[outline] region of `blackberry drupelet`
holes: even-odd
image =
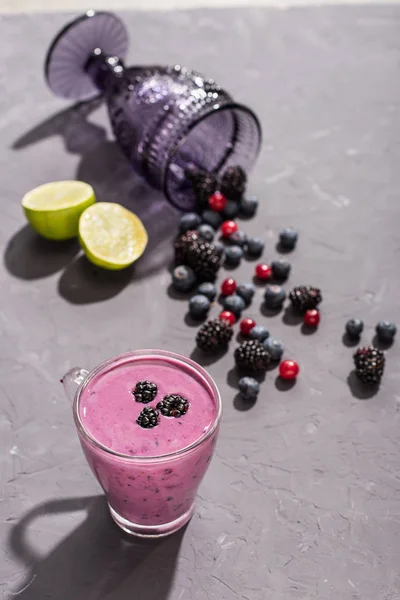
[[[303,313],[307,310],[317,308],[318,304],[322,301],[322,297],[320,289],[309,286],[297,286],[290,292],[289,297],[292,304],[293,309],[298,312]]]
[[[189,230],[183,234],[178,237],[175,241],[174,245],[175,255],[175,263],[179,265],[186,264],[187,260],[187,256],[188,250],[192,243],[202,240],[201,235],[195,230]]]
[[[178,418],[184,415],[188,411],[189,407],[189,403],[187,399],[182,396],[178,394],[168,394],[157,404],[157,408],[163,416],[173,417]]]
[[[221,180],[221,191],[225,196],[231,200],[240,200],[245,190],[246,185],[247,177],[245,172],[241,166],[237,165],[228,168],[223,174]]]
[[[191,244],[187,252],[187,263],[193,270],[200,281],[214,281],[215,279],[221,264],[221,257],[212,243],[198,240],[200,241]]]
[[[215,175],[206,171],[199,170],[194,172],[186,172],[187,176],[191,182],[194,194],[198,202],[199,206],[206,206],[208,202],[209,197],[217,190],[217,179]]]
[[[160,416],[159,411],[151,407],[145,407],[138,416],[136,423],[143,428],[152,428],[158,425],[160,421]]]
[[[264,372],[268,367],[271,361],[271,356],[260,341],[253,339],[244,341],[235,351],[234,355],[237,368],[241,370],[252,372]]]
[[[380,383],[384,371],[385,363],[385,357],[383,351],[373,346],[367,347],[360,347],[355,353],[353,357],[354,361],[356,374],[362,383],[370,385],[375,385]]]
[[[226,347],[230,341],[233,335],[233,331],[230,325],[228,325],[225,321],[217,319],[210,320],[201,326],[197,334],[196,339],[197,346],[204,352],[209,353],[215,352]]]
[[[147,380],[142,380],[137,383],[135,387],[131,392],[134,395],[136,402],[140,402],[146,404],[154,400],[158,392],[158,389],[156,384]]]

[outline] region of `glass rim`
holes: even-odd
[[[89,372],[85,379],[76,391],[73,403],[73,413],[75,424],[80,435],[91,444],[100,450],[117,457],[126,460],[131,460],[137,462],[149,463],[162,461],[166,459],[171,459],[190,452],[210,438],[215,432],[221,419],[222,411],[222,403],[219,390],[213,379],[203,367],[194,361],[177,353],[171,352],[167,350],[146,349],[125,352],[102,362]],[[190,367],[198,373],[201,377],[210,387],[216,401],[216,405],[217,411],[211,428],[205,433],[189,445],[175,451],[155,456],[151,456],[131,455],[115,451],[98,441],[84,426],[79,413],[79,403],[82,396],[89,383],[108,366],[122,362],[133,357],[158,357],[171,358]]]
[[[254,120],[257,130],[259,139],[254,161],[256,160],[261,148],[262,142],[262,127],[259,119],[253,110],[247,106],[233,101],[228,101],[223,104],[218,105],[218,100],[216,100],[217,104],[210,107],[210,109],[196,118],[190,125],[182,137],[171,150],[166,164],[164,169],[163,178],[163,192],[169,202],[179,210],[183,210],[175,201],[170,193],[168,187],[168,175],[169,169],[174,157],[181,147],[187,140],[192,131],[203,121],[216,113],[228,110],[241,110]],[[226,152],[215,169],[211,172],[218,172],[223,168],[232,152]]]

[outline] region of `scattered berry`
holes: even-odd
[[[220,192],[216,190],[210,197],[208,201],[208,206],[209,204],[210,209],[216,212],[221,212],[225,209],[227,201],[226,197]]]
[[[267,285],[264,295],[265,307],[272,309],[276,309],[281,308],[286,298],[286,292],[281,286],[277,285]]]
[[[303,321],[304,319],[304,324],[308,327],[317,327],[320,321],[320,314],[318,310],[316,309],[309,309],[305,312],[304,316]]]
[[[221,226],[221,233],[223,237],[227,239],[228,238],[234,233],[238,231],[238,226],[236,222],[232,220],[227,220],[229,221],[224,221]]]
[[[233,326],[236,322],[236,318],[232,311],[225,310],[220,313],[219,318],[221,320],[225,321],[230,324],[229,325]]]
[[[358,340],[361,335],[362,332],[364,327],[364,324],[362,320],[355,318],[351,318],[353,319],[349,319],[346,323],[345,328],[346,333],[350,339]]]
[[[256,322],[252,319],[250,318],[246,318],[241,320],[240,325],[240,329],[241,333],[245,336],[249,335],[250,331],[256,326]]]
[[[221,291],[222,295],[227,296],[234,294],[236,290],[237,286],[236,281],[232,278],[227,278],[222,282],[221,287]]]
[[[187,252],[187,263],[193,270],[200,281],[212,281],[215,279],[221,263],[221,258],[215,249],[215,246],[211,243],[203,241],[199,241],[191,244]]]
[[[258,257],[262,254],[265,245],[263,240],[259,238],[249,238],[247,241],[247,252],[249,256],[254,257]]]
[[[257,397],[259,393],[260,387],[258,381],[251,377],[242,377],[238,383],[239,390],[241,394],[245,400],[254,401]]]
[[[249,218],[254,216],[257,210],[258,206],[258,199],[253,196],[249,196],[251,197],[243,198],[241,199],[239,207],[241,215]]]
[[[197,334],[196,339],[197,346],[203,351],[208,353],[215,352],[227,346],[233,335],[232,327],[228,325],[226,321],[218,319],[214,319],[206,322],[200,328]]]
[[[240,317],[241,313],[245,308],[245,304],[244,299],[237,295],[238,294],[234,294],[228,296],[223,299],[223,305],[225,309],[234,313],[236,317]]]
[[[192,244],[195,242],[201,241],[201,237],[198,232],[193,230],[190,230],[185,233],[181,235],[176,239],[174,244],[175,254],[175,263],[179,265],[186,263],[188,251]]]
[[[275,279],[283,281],[287,279],[290,273],[291,267],[290,263],[283,259],[279,259],[272,261],[271,266],[272,270],[272,274]]]
[[[247,177],[245,172],[241,166],[237,165],[238,166],[233,166],[226,169],[221,178],[221,189],[222,193],[226,195],[226,197],[234,200],[239,200],[242,196],[245,190],[246,185]]]
[[[356,374],[362,383],[370,385],[379,384],[383,375],[385,364],[385,357],[383,351],[372,346],[368,347],[360,347],[353,356],[356,370]]]
[[[210,303],[214,301],[217,295],[217,289],[215,285],[213,283],[209,282],[204,282],[199,285],[196,291],[197,293],[198,294],[206,296],[210,301]]]
[[[277,338],[269,337],[263,342],[264,346],[271,356],[271,360],[276,362],[280,361],[284,353],[284,347],[282,343]]]
[[[293,309],[303,314],[306,310],[316,308],[322,299],[321,291],[317,288],[310,286],[297,286],[290,292],[289,297],[291,301]]]
[[[210,309],[211,304],[209,299],[205,296],[200,294],[196,294],[190,299],[189,304],[189,312],[190,316],[196,319],[203,319],[208,313]]]
[[[255,274],[257,278],[263,281],[269,280],[271,278],[272,274],[272,270],[270,266],[265,264],[258,264],[255,270]]]
[[[205,224],[203,224],[198,227],[198,231],[202,238],[208,242],[212,242],[214,238],[215,234],[215,231],[211,225]]]
[[[298,239],[298,234],[296,230],[292,227],[288,227],[281,230],[279,236],[279,241],[281,246],[285,249],[290,250],[294,249]]]
[[[215,175],[211,173],[205,171],[195,170],[187,170],[185,173],[188,178],[191,182],[194,194],[196,198],[199,205],[205,205],[208,201],[209,197],[216,191],[217,187],[217,179]]]
[[[181,265],[174,268],[172,275],[172,281],[173,287],[177,290],[181,292],[187,292],[192,289],[196,282],[196,278],[195,274],[191,268],[185,265]]]
[[[223,216],[228,219],[235,219],[237,216],[239,212],[239,206],[238,202],[230,200],[228,200],[226,204],[225,208],[223,212]]]
[[[181,235],[189,230],[196,230],[201,223],[201,217],[196,213],[187,213],[182,216],[180,220],[179,227]]]
[[[230,236],[229,237],[229,241],[232,245],[236,245],[242,247],[246,246],[247,242],[247,234],[244,232],[239,230],[235,232]]]
[[[144,428],[152,428],[158,425],[160,421],[159,411],[153,408],[149,407],[144,407],[140,413],[136,421],[138,425]]]
[[[220,214],[209,209],[208,209],[204,211],[203,212],[201,216],[203,223],[205,223],[211,226],[215,230],[216,230],[220,227],[223,220],[222,216]]]
[[[136,384],[135,389],[131,390],[131,393],[134,395],[136,402],[140,402],[146,404],[154,400],[158,392],[158,389],[156,384],[147,380],[141,380]]]
[[[269,337],[269,332],[264,326],[260,325],[256,325],[250,330],[249,334],[250,338],[255,339],[261,342],[262,342]]]
[[[161,401],[157,403],[157,408],[163,416],[172,417],[178,418],[186,414],[189,408],[189,403],[187,399],[182,396],[178,394],[167,394]]]
[[[397,330],[395,323],[385,320],[383,320],[378,323],[376,327],[376,331],[379,341],[383,343],[392,343],[396,334]]]
[[[220,256],[222,258],[225,252],[225,245],[218,241],[214,241],[214,246],[216,251],[219,257]]]
[[[269,354],[264,347],[262,343],[257,340],[246,340],[236,349],[234,355],[237,368],[243,370],[251,372],[263,372],[267,369],[269,364],[270,364],[271,358]]]
[[[251,283],[242,283],[237,286],[236,293],[243,298],[247,307],[251,304],[253,297],[255,293],[255,288],[253,284]]]
[[[234,267],[239,265],[243,257],[243,250],[240,246],[234,245],[235,246],[227,247],[225,250],[225,263],[229,266],[230,266]]]
[[[292,380],[296,378],[299,372],[299,366],[296,361],[290,360],[285,360],[280,363],[279,368],[279,374],[282,379],[288,380]]]

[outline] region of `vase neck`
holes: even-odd
[[[116,56],[106,56],[99,48],[95,49],[85,65],[85,70],[89,75],[99,91],[103,93],[107,91],[111,88],[119,87],[124,77],[125,71],[125,67],[122,60]]]

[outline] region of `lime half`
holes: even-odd
[[[79,225],[79,239],[88,259],[93,263],[106,269],[119,270],[128,267],[142,255],[146,247],[148,239],[147,233],[142,222],[135,214],[116,203],[106,203],[98,202],[84,211],[80,218]]]
[[[61,241],[78,236],[79,218],[83,211],[95,202],[95,196],[93,188],[89,184],[79,181],[59,181],[45,184],[31,190],[22,198],[22,205],[29,222],[36,232],[48,239]]]

